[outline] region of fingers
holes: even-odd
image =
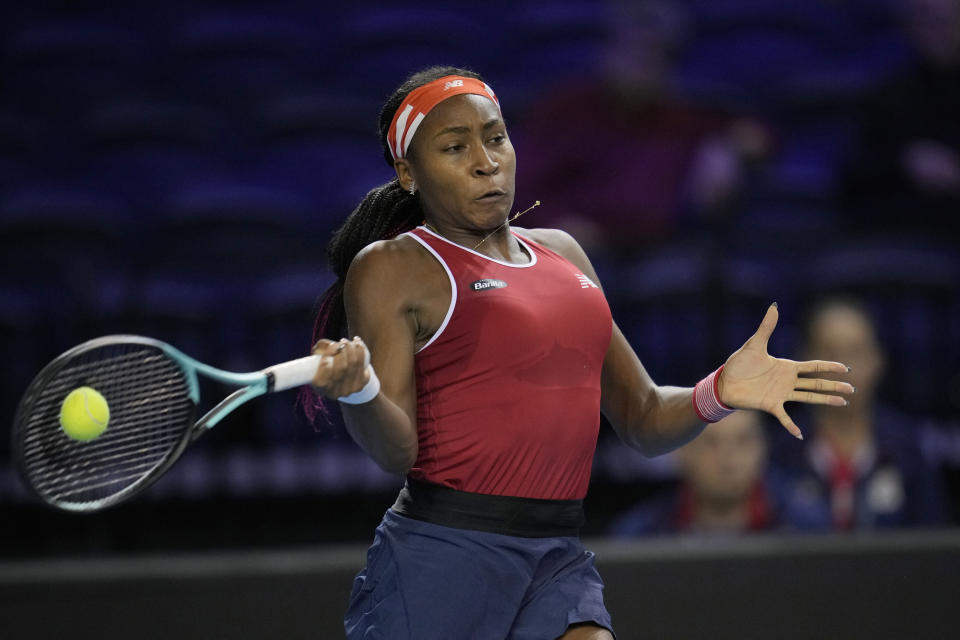
[[[333,399],[351,394],[362,389],[370,377],[368,366],[367,347],[358,336],[352,340],[342,339],[336,342],[323,339],[315,345],[313,353],[323,356],[312,381],[312,385],[317,392]]]
[[[829,361],[817,360],[798,362],[798,373],[802,374],[815,373],[819,374],[826,373],[848,373],[851,369],[842,363]]]
[[[801,431],[786,412],[782,405],[779,405],[772,413],[780,422],[785,429],[795,437],[803,441],[803,436]]]
[[[322,393],[330,378],[332,366],[332,359],[339,347],[339,343],[328,339],[320,339],[313,347],[311,354],[323,356],[312,379],[311,384],[315,391]]]
[[[815,378],[798,378],[795,387],[798,390],[815,391],[819,393],[825,393],[834,394],[838,393],[849,394],[855,393],[856,389],[850,384],[845,382]]]
[[[351,341],[345,343],[345,348],[343,352],[345,362],[344,369],[350,378],[348,386],[354,387],[339,395],[345,395],[361,390],[369,379],[370,375],[367,365],[369,364],[368,353],[367,348],[361,339],[357,336]]]
[[[311,353],[314,355],[333,355],[338,349],[339,342],[337,342],[327,339],[320,339],[314,346]]]
[[[790,418],[782,406],[784,402],[794,402],[841,407],[849,405],[849,401],[840,394],[852,394],[856,392],[856,388],[846,382],[819,378],[812,378],[796,377],[794,384],[794,388],[782,398],[782,402],[770,411],[793,436],[803,439],[800,430]],[[824,361],[811,361],[802,363],[796,363],[798,373],[805,372],[847,372],[847,367],[839,363]]]
[[[809,391],[794,391],[787,397],[787,401],[803,402],[809,404],[815,404],[835,406],[847,406],[850,402],[841,396],[816,393]]]
[[[758,329],[748,342],[752,343],[766,351],[769,339],[776,327],[779,317],[778,306],[775,301],[768,309]]]
[[[794,401],[815,404],[834,406],[846,406],[850,403],[844,398],[836,394],[852,394],[856,392],[856,388],[846,382],[817,378],[808,378],[798,377],[793,392],[787,397],[787,401]],[[816,360],[798,363],[797,368],[798,374],[807,373],[827,374],[832,373],[845,373],[850,370],[846,365],[836,362]]]

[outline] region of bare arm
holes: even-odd
[[[416,462],[418,446],[416,422],[416,395],[413,360],[416,329],[411,307],[412,290],[409,275],[409,252],[398,248],[395,243],[376,243],[366,248],[354,259],[346,278],[344,296],[349,332],[363,340],[354,339],[333,359],[330,366],[320,368],[313,382],[315,389],[331,398],[347,395],[362,388],[370,377],[363,365],[364,343],[369,348],[372,365],[381,382],[381,392],[372,400],[360,405],[340,404],[347,430],[360,447],[386,472],[404,473]],[[314,352],[332,354],[337,352],[340,343],[322,340]]]
[[[646,455],[658,455],[676,448],[695,438],[704,428],[692,405],[693,388],[656,385],[618,327],[614,324],[611,340],[603,365],[601,383],[603,412],[621,439]],[[769,309],[758,330],[740,349],[728,358],[719,381],[720,399],[726,405],[737,408],[761,409],[775,416],[788,431],[800,438],[800,431],[785,412],[783,404],[788,401],[838,405],[846,404],[846,400],[835,394],[854,392],[848,383],[798,376],[813,373],[842,373],[848,369],[840,363],[821,361],[798,362],[771,357],[767,352],[767,341],[776,325],[777,310],[775,305]],[[579,244],[565,232],[541,229],[520,231],[535,241],[549,247],[569,260],[595,281],[600,282],[589,260]]]

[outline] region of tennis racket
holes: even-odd
[[[77,512],[95,512],[127,500],[154,483],[174,464],[190,443],[244,403],[256,397],[310,383],[324,356],[314,355],[286,362],[252,373],[232,373],[204,364],[159,340],[133,335],[111,335],[90,340],[63,353],[43,368],[26,390],[17,409],[13,432],[13,452],[20,473],[30,489],[47,504],[59,509]],[[82,441],[69,437],[60,426],[60,410],[65,398],[72,390],[82,386],[92,387],[104,397],[110,409],[107,429],[95,439]],[[200,399],[199,375],[238,388],[195,421]]]

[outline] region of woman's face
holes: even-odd
[[[516,157],[498,107],[491,100],[478,95],[462,94],[441,102],[425,118],[412,140],[407,158],[398,160],[395,166],[402,185],[406,188],[414,181],[426,216],[433,225],[438,223],[467,231],[489,231],[503,224],[512,209],[514,194]]]

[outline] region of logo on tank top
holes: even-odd
[[[474,291],[479,291],[483,290],[504,288],[508,286],[505,281],[497,279],[481,279],[470,284],[470,289]]]
[[[575,274],[580,284],[581,288],[585,289],[590,288],[599,288],[589,277],[581,273]]]

